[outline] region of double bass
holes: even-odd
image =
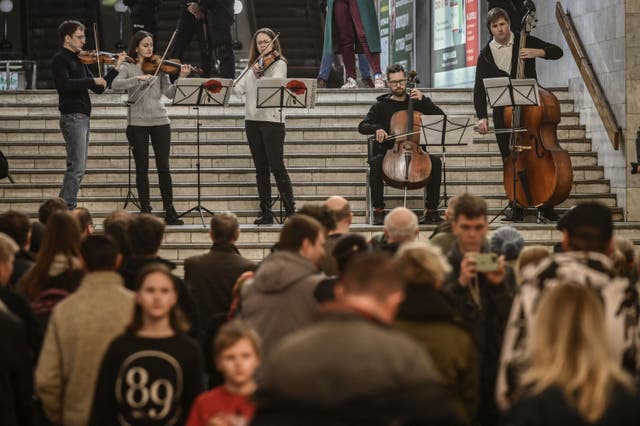
[[[416,87],[417,80],[415,71],[410,71],[408,75],[407,87],[408,109],[395,112],[391,117],[390,128],[390,135],[387,139],[394,139],[394,147],[386,152],[382,163],[383,179],[389,186],[400,189],[418,189],[425,186],[431,173],[432,166],[430,156],[420,147],[421,122],[420,118],[422,114],[414,110],[413,101],[411,97],[411,89]]]
[[[557,129],[561,114],[559,102],[554,94],[541,87],[539,87],[539,106],[504,107],[504,119],[507,126],[511,125],[513,129],[522,129],[522,132],[512,132],[510,146],[512,151],[503,166],[503,181],[506,194],[511,202],[524,207],[552,207],[565,201],[570,193],[573,181],[573,172],[569,153],[560,147],[557,136]],[[528,10],[523,22],[518,52],[526,46],[526,41],[535,21],[536,8],[531,0],[525,2]],[[525,78],[525,59],[518,57],[517,79]]]

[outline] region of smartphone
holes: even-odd
[[[476,270],[479,272],[489,272],[497,270],[498,266],[498,255],[494,253],[481,253],[476,256]]]

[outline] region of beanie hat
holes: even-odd
[[[517,259],[525,243],[523,236],[518,230],[510,226],[503,226],[493,232],[490,242],[491,251],[500,255],[504,255],[506,260],[513,260]]]

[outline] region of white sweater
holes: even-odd
[[[284,122],[285,118],[285,110],[282,111],[282,120],[280,119],[281,115],[279,108],[257,108],[257,79],[253,71],[249,70],[242,78],[234,88],[235,92],[240,95],[245,95],[245,120],[275,122]],[[287,78],[287,64],[282,60],[277,60],[265,71],[263,77],[276,78]]]

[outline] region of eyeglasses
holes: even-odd
[[[391,86],[399,86],[404,84],[408,81],[406,79],[402,79],[400,80],[394,80],[388,81],[388,84]]]
[[[79,40],[86,40],[86,36],[82,35],[83,36],[79,36],[73,35],[73,38],[75,38]]]
[[[267,45],[272,42],[270,41],[256,41],[256,45]]]

